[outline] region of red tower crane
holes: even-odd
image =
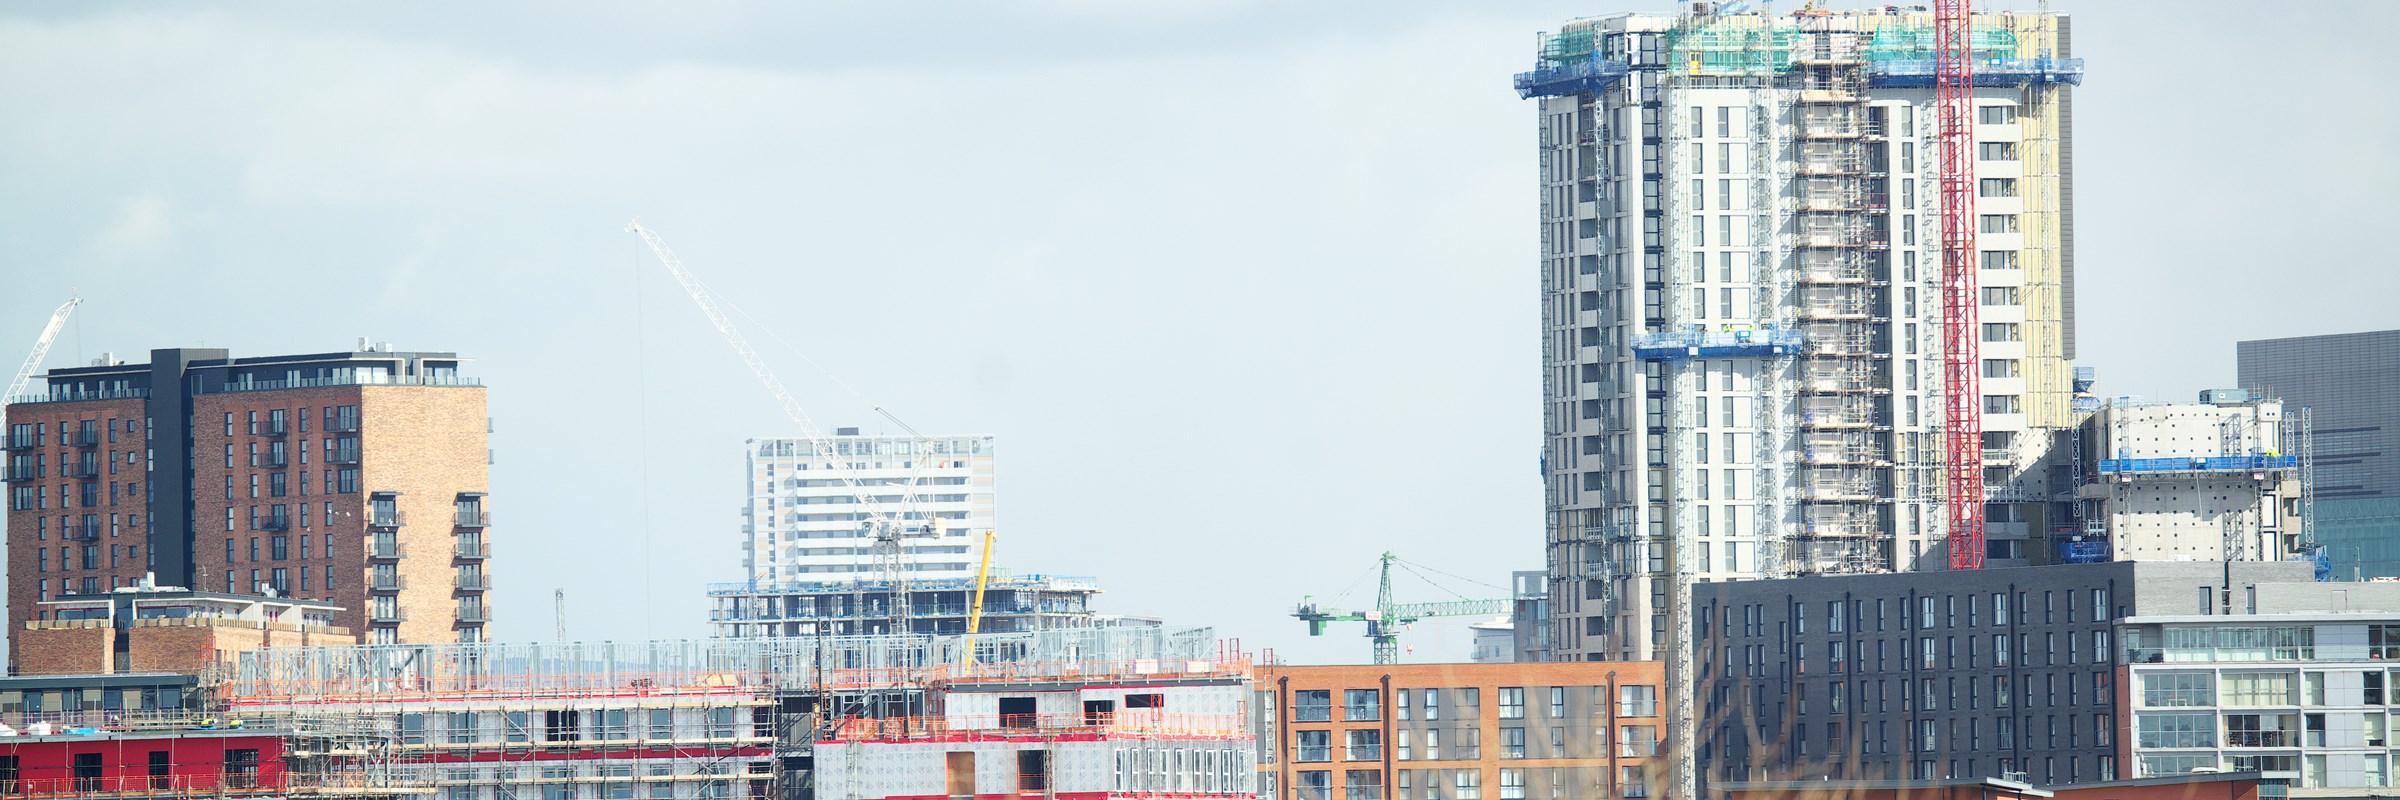
[[[1984,493],[1981,446],[1980,344],[1975,205],[1976,187],[1970,0],[1935,0],[1936,102],[1942,242],[1942,301],[1943,370],[1945,378],[1945,478],[1948,525],[1947,546],[1951,569],[1981,569],[1984,559]]]

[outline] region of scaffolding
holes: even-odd
[[[353,718],[311,719],[246,719],[182,713],[118,713],[100,727],[53,728],[45,723],[17,736],[0,737],[0,746],[17,766],[0,790],[2,796],[101,800],[105,798],[367,798],[408,796],[396,779],[390,741],[366,721]],[[68,772],[65,753],[97,758]],[[44,758],[39,752],[54,747],[58,758]],[[217,747],[199,744],[214,739]]]
[[[711,639],[620,642],[395,644],[307,648],[269,648],[241,654],[240,672],[226,691],[234,704],[297,700],[323,702],[340,698],[505,698],[716,690],[728,688],[799,689],[820,686],[894,686],[932,681],[1070,674],[1089,676],[1221,671],[1234,659],[1207,628],[1108,627],[964,636],[893,635],[770,639]]]

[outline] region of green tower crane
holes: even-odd
[[[1366,637],[1373,641],[1374,665],[1398,664],[1399,651],[1398,636],[1409,624],[1431,617],[1485,616],[1510,613],[1514,602],[1508,599],[1488,600],[1464,599],[1453,601],[1421,603],[1395,603],[1392,592],[1392,568],[1396,562],[1407,565],[1388,551],[1380,556],[1380,580],[1375,606],[1371,611],[1326,609],[1307,596],[1293,611],[1294,617],[1308,623],[1310,636],[1322,636],[1329,623],[1355,621],[1366,622]]]

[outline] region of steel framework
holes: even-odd
[[[1935,0],[1936,91],[1942,260],[1945,409],[1945,471],[1948,563],[1951,569],[1981,569],[1984,559],[1984,490],[1981,447],[1980,342],[1975,203],[1976,194],[1973,89],[1969,0]]]

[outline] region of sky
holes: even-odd
[[[1325,2],[1001,0],[979,3],[143,3],[0,5],[0,355],[17,353],[70,291],[86,299],[47,363],[58,367],[174,346],[230,347],[239,356],[344,349],[364,336],[405,349],[459,351],[491,389],[497,639],[551,638],[553,590],[565,590],[573,639],[706,636],[705,583],[738,579],[741,441],[797,431],[624,224],[638,214],[717,292],[819,424],[889,430],[876,405],[927,432],[996,435],[1000,454],[999,562],[1016,571],[1099,577],[1102,610],[1201,626],[1299,662],[1360,662],[1369,651],[1355,626],[1312,640],[1288,613],[1303,595],[1350,606],[1373,602],[1365,573],[1385,550],[1440,572],[1398,582],[1404,601],[1505,596],[1509,571],[1542,566],[1535,107],[1509,90],[1541,31],[1575,16],[1674,9],[1668,2]],[[2175,399],[2233,381],[2236,340],[2400,327],[2400,274],[2379,235],[2400,212],[2400,103],[2376,82],[2400,4],[2312,4],[2304,32],[2261,34],[2255,4],[2061,2],[2090,75],[2073,100],[2079,365],[2098,367],[2103,394]],[[1412,630],[1408,661],[1464,660],[1466,619]]]

